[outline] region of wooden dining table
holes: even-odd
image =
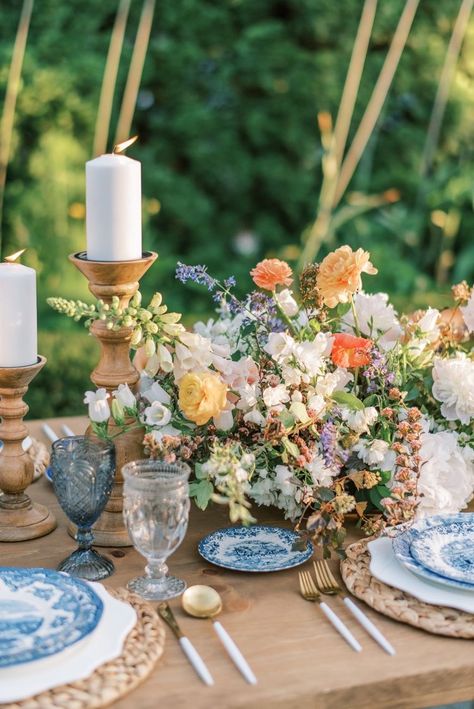
[[[328,602],[363,645],[362,653],[355,653],[334,630],[316,604],[305,602],[299,594],[297,570],[258,574],[234,572],[213,566],[202,559],[197,550],[199,540],[210,531],[229,525],[226,508],[216,505],[204,513],[192,507],[188,532],[184,541],[168,562],[172,573],[192,584],[210,584],[222,595],[224,607],[220,620],[242,650],[259,680],[256,686],[248,686],[220,644],[210,621],[194,619],[184,614],[179,598],[170,602],[178,621],[205,660],[215,679],[215,687],[205,687],[194,672],[172,634],[167,632],[165,652],[151,674],[136,690],[113,705],[117,709],[222,709],[282,707],[289,709],[383,709],[412,709],[474,699],[474,644],[468,640],[443,638],[389,619],[358,602],[395,647],[397,655],[390,657],[361,628],[339,598],[331,598]],[[50,483],[43,477],[28,489],[33,500],[47,505],[56,515],[58,527],[47,536],[27,542],[0,543],[1,565],[54,568],[76,545],[66,531],[66,520],[56,500]],[[116,573],[104,582],[108,588],[124,587],[129,579],[143,572],[145,561],[132,547],[102,550],[115,563]],[[65,423],[78,435],[85,430],[87,419],[80,417],[47,420],[48,424],[60,435],[60,424]],[[277,510],[257,508],[255,512],[260,523],[291,527]],[[29,421],[28,425],[32,436],[47,443],[39,421]],[[332,561],[333,570],[337,571],[338,563]]]

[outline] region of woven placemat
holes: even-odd
[[[385,584],[371,575],[369,567],[370,561],[370,553],[367,547],[367,540],[351,544],[346,550],[347,558],[341,562],[341,573],[348,590],[355,596],[379,612],[395,620],[406,623],[434,634],[459,638],[474,638],[474,616],[466,612],[450,608],[428,604],[419,600],[407,593]]]
[[[165,632],[162,622],[151,606],[138,596],[129,592],[125,589],[109,590],[111,595],[132,605],[137,614],[137,623],[127,637],[121,654],[118,658],[99,667],[86,679],[54,688],[19,702],[1,705],[2,709],[96,709],[107,706],[130,692],[148,677],[164,650]]]

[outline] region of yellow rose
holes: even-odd
[[[208,371],[199,373],[187,373],[181,380],[179,386],[179,405],[181,410],[186,417],[198,425],[204,425],[212,418],[219,415],[224,409],[227,403],[227,386],[220,378],[217,374]]]
[[[336,307],[338,303],[344,303],[349,302],[351,295],[361,289],[362,285],[361,275],[363,272],[373,275],[377,273],[377,269],[370,262],[370,253],[360,248],[354,252],[349,245],[345,245],[327,255],[320,264],[316,282],[317,287],[326,305],[331,308]]]

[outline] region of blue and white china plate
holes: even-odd
[[[410,549],[412,557],[426,568],[444,577],[468,583],[474,584],[474,520],[463,521],[444,524],[415,533]]]
[[[429,581],[437,584],[470,591],[474,592],[474,584],[469,583],[444,577],[433,571],[427,568],[414,558],[411,552],[411,545],[414,541],[417,534],[446,523],[461,522],[470,517],[472,519],[473,515],[469,513],[460,513],[452,515],[440,515],[424,518],[414,525],[410,525],[396,537],[392,539],[392,547],[397,560],[404,566],[413,573]]]
[[[9,567],[0,567],[0,668],[10,667],[24,663],[35,661],[58,653],[83,639],[95,629],[103,613],[103,602],[91,587],[82,581],[49,569],[36,568],[28,569]]]
[[[282,528],[258,525],[251,527],[231,527],[217,530],[201,540],[198,547],[199,554],[206,560],[218,566],[232,570],[248,572],[273,572],[292,568],[304,563],[313,555],[313,549],[309,543],[304,551],[293,551],[292,546],[299,537],[295,532]]]
[[[44,474],[47,480],[51,483],[52,483],[52,468],[49,466],[45,469]]]

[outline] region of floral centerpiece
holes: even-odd
[[[219,282],[202,266],[178,265],[176,276],[183,284],[192,281],[209,289],[217,306],[216,317],[186,332],[177,313],[168,313],[158,293],[146,309],[141,306],[139,293],[125,311],[116,302],[109,306],[50,299],[52,307],[88,324],[98,317],[107,320],[109,328],[133,327],[132,345],[139,350],[134,361],[142,372],[139,393],[135,395],[123,384],[109,398],[105,390],[85,393],[95,434],[107,438],[110,417],[120,427],[130,417],[145,428],[144,446],[148,455],[171,461],[180,458],[192,463],[194,474],[190,494],[203,510],[211,501],[228,504],[232,522],[252,523],[251,503],[280,507],[301,533],[329,552],[331,547],[342,554],[346,516],[352,512],[369,535],[418,515],[459,511],[469,502],[474,492],[474,360],[469,338],[474,330],[474,291],[465,282],[453,288],[454,306],[441,313],[433,307],[399,318],[385,293],[367,294],[362,289],[362,275],[376,274],[368,252],[343,245],[318,264],[309,265],[300,275],[297,299],[290,265],[277,259],[265,259],[250,272],[257,289],[241,300],[233,294],[234,278]]]

